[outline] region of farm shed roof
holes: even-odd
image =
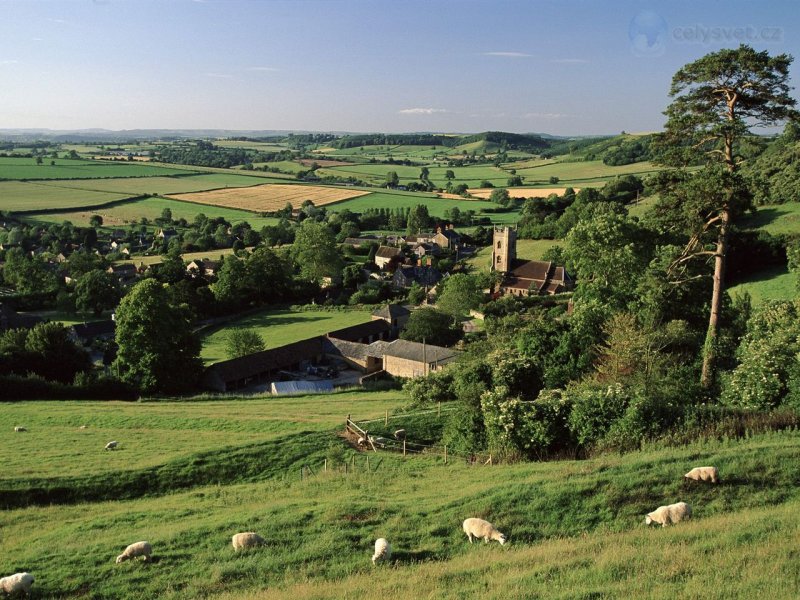
[[[423,344],[406,340],[397,340],[386,344],[383,350],[384,356],[390,356],[418,362],[439,363],[449,362],[458,356],[459,352],[448,348],[427,344]]]
[[[326,336],[330,338],[334,338],[342,340],[355,342],[361,339],[373,336],[388,335],[391,330],[391,325],[382,319],[380,320],[375,320],[330,332]]]
[[[213,378],[218,379],[227,384],[273,371],[287,368],[302,361],[312,359],[323,352],[322,337],[318,336],[283,346],[216,363],[206,369],[204,379]]]
[[[372,312],[372,316],[388,320],[394,319],[410,315],[409,309],[399,304],[389,304],[378,309]]]
[[[398,248],[387,246],[380,246],[375,255],[376,257],[385,258],[392,258],[401,255],[402,251]]]

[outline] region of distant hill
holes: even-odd
[[[645,161],[652,159],[652,154],[650,146],[654,136],[653,134],[630,134],[625,133],[615,136],[577,138],[561,140],[551,140],[550,147],[541,154],[546,157],[553,157],[560,156],[574,160],[602,160],[606,165],[617,166]]]

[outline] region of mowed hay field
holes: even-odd
[[[244,187],[258,185],[265,183],[259,178],[231,173],[227,174],[223,173],[195,174],[183,172],[181,175],[158,177],[117,178],[86,180],[61,180],[49,182],[39,182],[39,184],[62,188],[121,193],[132,195],[148,194],[153,195],[164,195],[174,193],[185,193],[230,187]]]
[[[149,403],[27,402],[0,405],[0,422],[29,424],[29,433],[1,436],[0,455],[14,461],[0,480],[0,497],[7,508],[0,512],[0,568],[9,573],[24,570],[35,574],[34,597],[123,599],[284,598],[404,597],[409,598],[748,598],[793,599],[800,593],[796,551],[800,542],[800,488],[796,484],[796,467],[800,454],[800,433],[788,432],[576,461],[475,466],[452,454],[447,465],[440,457],[355,452],[336,436],[347,413],[358,419],[380,419],[390,410],[390,429],[411,426],[398,410],[407,400],[399,392],[355,392],[292,398]],[[679,499],[694,506],[693,520],[665,529],[644,526],[644,513]],[[486,518],[510,538],[507,545],[468,543],[460,523],[471,515]],[[697,463],[718,465],[724,482],[717,486],[684,484],[680,476]],[[146,539],[153,545],[153,561],[115,564],[114,559],[128,543]],[[234,553],[230,536],[241,531],[256,531],[266,539],[266,547]],[[394,550],[388,565],[371,565],[374,539],[386,536]],[[96,446],[110,435],[120,441],[120,451],[107,452]],[[88,434],[94,426],[103,431],[94,439],[73,441],[77,434]],[[89,430],[77,430],[88,418]],[[140,462],[133,469],[124,459]]]
[[[284,208],[287,203],[291,203],[293,207],[299,208],[305,200],[312,200],[315,206],[321,206],[365,195],[370,192],[357,190],[318,186],[275,184],[266,184],[242,189],[222,189],[196,193],[171,195],[172,198],[198,203],[247,210],[257,212],[276,211]]]

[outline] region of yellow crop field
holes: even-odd
[[[529,197],[545,198],[552,194],[563,195],[566,189],[565,187],[537,188],[515,187],[510,187],[506,190],[512,198],[531,198]],[[489,198],[493,190],[484,188],[470,189],[468,190],[471,195],[478,198]],[[577,193],[581,188],[573,188]]]
[[[245,188],[231,188],[214,190],[202,192],[170,195],[171,198],[202,204],[247,210],[257,212],[267,212],[283,209],[288,202],[297,208],[306,200],[311,200],[315,206],[320,206],[354,198],[368,194],[369,192],[356,190],[319,186],[293,185],[282,184],[266,184]]]

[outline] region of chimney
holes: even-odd
[[[447,228],[450,230],[454,229],[454,225],[451,223],[449,223]]]

